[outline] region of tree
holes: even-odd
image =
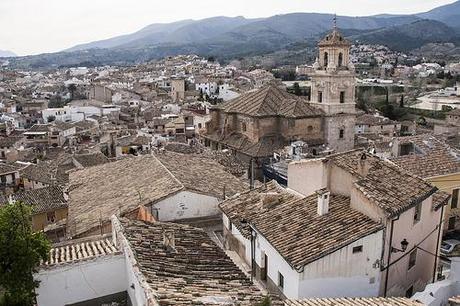
[[[53,122],[57,119],[56,118],[54,115],[51,115],[47,117],[47,121],[48,123]]]
[[[50,244],[45,235],[41,232],[33,232],[32,228],[31,217],[32,211],[30,207],[20,202],[0,206],[0,286],[5,290],[3,298],[0,302],[0,305],[17,306],[30,306],[34,305],[36,296],[35,291],[39,284],[34,280],[33,276],[42,260],[47,260],[50,248]]]
[[[74,99],[74,95],[77,88],[75,84],[71,83],[68,85],[68,89],[70,93],[70,100],[72,101]]]

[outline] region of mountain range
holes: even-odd
[[[166,56],[187,53],[195,53],[205,56],[213,56],[221,60],[264,54],[287,48],[294,43],[305,42],[313,47],[316,43],[332,26],[333,15],[313,13],[292,13],[265,18],[251,19],[240,17],[214,17],[201,20],[184,20],[171,23],[152,24],[134,33],[75,46],[61,52],[34,56],[18,57],[12,61],[16,66],[34,68],[64,66],[138,63]],[[454,3],[436,8],[428,12],[410,15],[393,15],[385,14],[363,17],[337,16],[337,23],[347,37],[353,41],[382,44],[396,50],[408,52],[431,43],[460,43],[460,0]]]
[[[0,50],[0,57],[15,57],[16,55],[16,54],[10,51],[6,50]]]

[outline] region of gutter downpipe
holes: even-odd
[[[390,263],[392,251],[392,243],[394,226],[394,222],[399,219],[399,215],[398,218],[394,219],[392,219],[391,224],[390,238],[389,245],[387,263],[387,265],[385,269],[387,270],[385,276],[385,280],[383,296],[385,297],[387,296],[387,292],[389,273]]]
[[[436,255],[440,254],[439,253],[440,244],[439,243],[441,238],[442,232],[443,215],[444,209],[444,205],[442,205],[441,210],[441,212],[439,224],[439,230],[438,234],[436,247],[437,247]],[[438,256],[435,256],[434,270],[433,273],[433,283],[436,281],[437,277],[437,272]]]

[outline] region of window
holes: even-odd
[[[246,125],[246,123],[244,122],[241,123],[241,128],[243,132],[245,132],[247,128]]]
[[[233,227],[233,225],[231,221],[229,221],[229,228],[228,226],[230,233],[232,231]]]
[[[47,215],[47,222],[50,223],[54,223],[56,220],[55,213],[54,211],[52,212],[48,212]]]
[[[322,103],[323,98],[322,91],[318,91],[318,102],[321,103]]]
[[[324,66],[327,67],[328,65],[328,54],[326,51],[324,54]]]
[[[448,230],[452,230],[455,229],[456,217],[454,216],[455,217],[450,217],[448,221]]]
[[[284,288],[284,277],[279,271],[278,273],[278,285],[280,288]]]
[[[290,128],[294,128],[295,126],[295,120],[294,119],[290,119],[288,122],[288,127]]]
[[[451,204],[451,208],[456,208],[458,207],[458,203],[459,189],[454,189],[452,193]]]
[[[346,92],[342,91],[340,93],[340,103],[345,103],[345,93]]]
[[[423,203],[418,203],[414,208],[414,224],[420,221],[421,216],[422,204]]]
[[[417,253],[417,249],[415,249],[410,253],[409,258],[408,270],[409,270],[413,267],[415,266],[416,262]]]
[[[309,133],[313,131],[313,126],[309,125],[307,128],[307,130]]]
[[[352,252],[353,254],[357,253],[361,253],[363,250],[363,246],[361,245],[359,246],[357,246],[353,247]]]
[[[341,53],[339,53],[338,60],[338,67],[342,67],[343,63],[343,54]]]
[[[406,298],[411,298],[413,294],[413,290],[414,290],[413,286],[409,287],[406,291],[406,295],[405,293]]]
[[[202,127],[202,123],[198,123],[198,128],[201,129]]]
[[[344,138],[344,129],[340,129],[339,132],[339,138],[342,139]]]

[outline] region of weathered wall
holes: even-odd
[[[125,263],[125,257],[121,254],[100,257],[92,260],[84,261],[77,263],[65,264],[40,270],[34,277],[40,281],[40,285],[37,289],[38,299],[37,297],[38,306],[61,306],[84,301],[113,294],[127,290],[127,281]]]
[[[300,278],[299,295],[300,298],[311,297],[367,297],[378,296],[380,285],[380,278],[381,274],[379,266],[374,264],[380,260],[382,249],[383,230],[360,239],[345,247],[306,266]],[[357,246],[362,246],[362,252],[353,254],[352,249]]]
[[[157,203],[152,206],[158,210],[158,216],[160,221],[170,221],[193,218],[212,216],[220,214],[220,210],[218,208],[218,199],[214,197],[195,193],[188,191],[182,191]],[[152,214],[155,215],[154,211]]]

